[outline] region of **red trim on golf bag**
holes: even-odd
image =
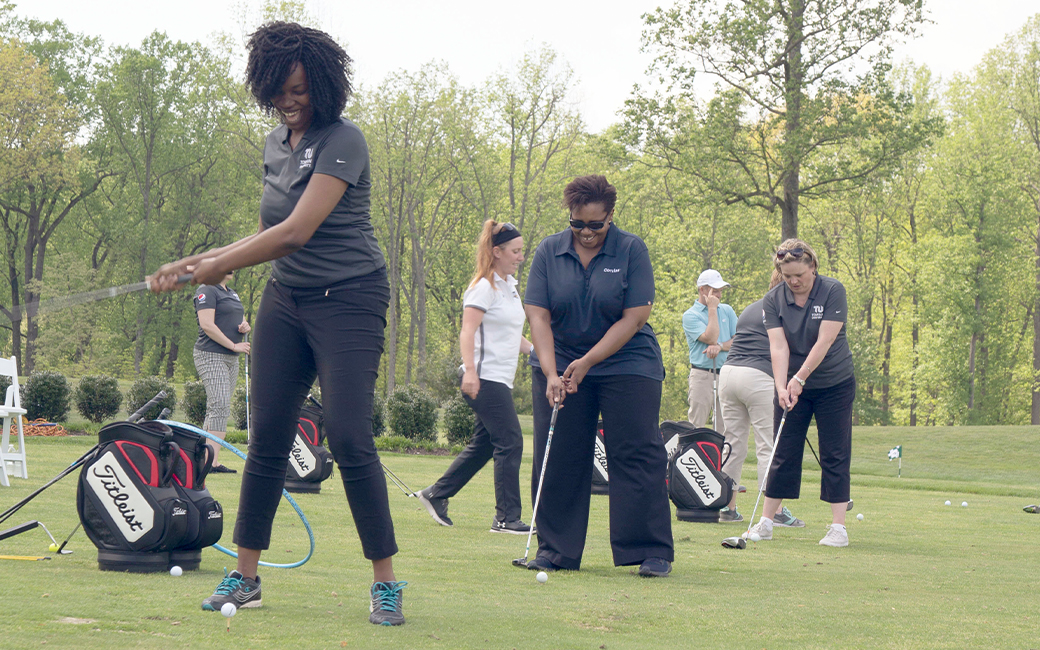
[[[297,425],[298,430],[303,436],[306,441],[312,445],[317,445],[321,444],[319,425],[313,420],[304,416],[301,412]]]
[[[174,439],[180,447],[181,453],[176,459],[173,474],[173,485],[188,505],[189,515],[189,525],[182,543],[173,550],[178,551],[198,550],[218,542],[223,533],[223,515],[222,506],[212,496],[205,484],[205,480],[212,466],[213,453],[211,448],[203,437],[191,430],[172,424],[170,426]]]
[[[117,441],[114,443],[142,483],[151,487],[159,487],[159,480],[158,461],[152,450],[143,444],[127,441]],[[149,461],[148,474],[149,478],[144,477],[138,464],[133,457],[137,455],[128,452],[127,447],[133,447],[138,449],[145,456],[145,460]]]
[[[701,453],[706,459],[716,470],[721,471],[722,467],[722,451],[719,445],[714,442],[704,441],[700,441],[695,444],[700,448]]]
[[[324,447],[323,442],[325,437],[323,411],[314,401],[303,404],[297,423],[297,434],[294,439],[290,454],[286,475],[286,489],[291,492],[298,491],[319,491],[321,482],[329,478],[333,472],[334,460],[332,454]]]
[[[667,474],[669,496],[680,512],[687,511],[707,510],[716,511],[726,506],[732,497],[733,481],[720,469],[724,461],[722,451],[725,444],[723,435],[709,428],[698,428],[687,422],[666,421],[661,424],[661,433],[667,444],[673,437],[678,437],[668,461]]]

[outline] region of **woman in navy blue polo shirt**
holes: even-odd
[[[610,476],[610,536],[614,565],[640,565],[640,576],[667,576],[674,556],[665,481],[666,455],[659,431],[659,412],[664,371],[660,347],[648,322],[654,299],[654,278],[647,247],[639,238],[612,225],[616,191],[602,174],[575,178],[563,191],[570,214],[570,228],[544,239],[538,246],[531,267],[524,300],[535,350],[531,357],[535,439],[532,492],[536,491],[554,403],[561,403],[537,516],[539,545],[536,557],[527,564],[533,570],[580,569],[589,516],[593,451],[598,419],[601,413]]]
[[[256,571],[262,550],[269,548],[273,519],[280,500],[300,406],[317,376],[321,385],[328,445],[336,460],[365,557],[373,563],[370,622],[382,625],[403,625],[401,588],[407,583],[395,581],[392,556],[398,551],[381,463],[374,444],[371,413],[389,302],[387,273],[370,218],[371,173],[367,145],[359,127],[341,116],[350,93],[349,56],[326,33],[293,23],[275,22],[264,25],[250,37],[246,78],[259,107],[282,122],[268,135],[264,148],[264,181],[258,232],[225,247],[162,266],[151,279],[154,291],[173,290],[178,276],[192,270],[194,284],[216,284],[230,271],[271,260],[272,273],[258,310],[252,352],[252,432],[244,470],[234,540],[238,547],[237,566],[202,603],[203,610],[218,611],[229,601],[240,609],[261,606],[261,585]]]
[[[777,397],[774,407],[774,431],[778,428],[784,409],[789,409],[784,429],[777,440],[765,487],[764,513],[776,513],[784,499],[797,499],[800,493],[801,467],[805,439],[811,420],[816,418],[822,471],[820,498],[831,505],[832,522],[820,545],[843,547],[850,543],[844,521],[850,494],[850,475],[852,408],[856,390],[852,355],[846,337],[847,301],[845,289],[839,281],[818,274],[818,257],[809,245],[799,239],[788,239],[781,244],[774,259],[775,271],[784,281],[769,291],[763,300],[764,321],[769,340],[773,375]],[[773,516],[763,516],[748,533],[758,533],[762,540],[772,539]]]

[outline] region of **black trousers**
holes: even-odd
[[[438,498],[449,498],[455,496],[493,457],[497,521],[515,521],[521,518],[521,506],[519,472],[523,447],[522,430],[516,413],[511,390],[507,385],[500,382],[480,380],[480,388],[475,400],[464,394],[464,398],[476,414],[474,433],[470,442],[456,458],[445,473],[431,488],[431,496]]]
[[[659,429],[659,417],[662,381],[631,375],[617,375],[606,377],[585,377],[576,393],[568,395],[558,413],[553,439],[549,452],[541,498],[536,515],[539,541],[538,555],[545,557],[558,566],[575,570],[579,568],[586,540],[590,505],[594,444],[598,419],[602,416],[610,485],[609,498],[610,540],[615,566],[639,564],[647,558],[656,557],[672,561],[674,556],[669,504],[665,482],[666,454]],[[532,470],[532,503],[536,492],[544,455],[552,409],[545,396],[547,381],[541,370],[534,367],[532,379],[534,410],[534,464]]]
[[[785,426],[775,447],[773,462],[770,467],[765,493],[768,497],[782,499],[798,499],[800,494],[802,462],[805,440],[811,420],[815,416],[817,425],[820,460],[822,467],[820,499],[829,503],[841,503],[849,501],[850,485],[852,407],[856,392],[855,377],[835,386],[803,391],[794,407],[788,412]],[[783,411],[774,398],[774,432],[779,425]]]
[[[253,429],[243,476],[234,540],[241,548],[268,549],[273,520],[280,499],[300,408],[316,377],[320,380],[327,444],[337,463],[365,557],[372,560],[388,558],[397,552],[385,481],[373,438],[371,413],[389,301],[389,288],[384,270],[331,287],[302,289],[286,287],[272,279],[267,283],[257,315],[252,348],[251,412]]]

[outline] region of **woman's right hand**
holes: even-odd
[[[547,378],[547,382],[546,397],[550,404],[554,404],[558,403],[562,404],[566,395],[566,387],[563,378],[554,373]]]
[[[242,353],[249,354],[251,350],[251,346],[249,342],[244,341],[234,344],[233,351],[237,353]]]
[[[788,410],[796,404],[798,400],[797,396],[790,393],[786,387],[777,387],[777,394],[779,403],[782,409]]]
[[[472,399],[476,399],[480,388],[480,382],[479,377],[475,369],[469,369],[464,372],[461,384],[461,389],[463,393]]]
[[[146,278],[149,284],[149,289],[155,293],[159,293],[176,290],[183,284],[177,281],[182,276],[192,271],[186,258],[170,263],[161,266],[154,274]]]

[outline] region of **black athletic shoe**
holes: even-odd
[[[530,533],[532,527],[520,520],[508,522],[496,521],[493,522],[490,532],[497,533],[505,533],[521,535],[526,535]],[[537,534],[537,528],[533,531]]]
[[[671,563],[661,558],[648,558],[641,563],[638,574],[645,577],[663,577],[668,576],[671,571]]]
[[[454,522],[447,516],[448,499],[431,497],[430,487],[414,493],[414,496],[418,498],[433,519],[442,526],[452,527]]]
[[[529,570],[551,572],[563,569],[563,567],[556,565],[543,556],[537,556],[528,562],[527,567]]]
[[[210,469],[210,473],[222,473],[237,474],[237,470],[222,464],[220,465],[215,465]]]
[[[259,576],[254,580],[245,577],[236,570],[226,575],[216,589],[213,595],[205,599],[202,604],[202,609],[208,611],[221,611],[222,606],[226,603],[232,603],[237,609],[248,608],[258,608],[262,606],[260,581]]]
[[[370,622],[377,625],[390,626],[404,625],[405,621],[402,610],[402,595],[401,591],[408,583],[404,581],[396,581],[392,582],[375,582],[371,588]]]

